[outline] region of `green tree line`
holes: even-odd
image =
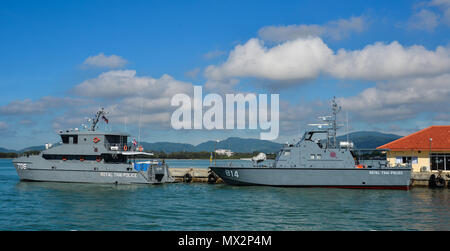
[[[0,158],[16,158],[20,156],[27,155],[37,155],[41,152],[39,151],[32,150],[34,151],[29,151],[21,153],[17,153],[11,152],[6,153],[0,152]]]

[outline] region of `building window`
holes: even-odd
[[[411,163],[411,157],[402,157],[402,162],[403,164],[407,164]]]
[[[398,156],[400,157],[396,157],[396,164],[417,164],[418,162],[418,157],[404,156]]]
[[[431,160],[430,158],[431,164],[431,170],[446,170],[450,171],[450,154],[431,154]]]

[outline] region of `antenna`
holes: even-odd
[[[104,110],[104,108],[100,108],[102,109],[98,111],[95,116],[92,120],[90,119],[88,119],[88,122],[92,122],[91,126],[90,131],[95,131],[96,128],[100,118],[101,117],[107,114],[106,113]]]
[[[307,124],[310,126],[315,126],[319,128],[320,129],[325,126],[328,126],[330,124]]]
[[[341,112],[341,107],[337,105],[335,96],[331,101],[332,111],[332,115],[318,117],[319,119],[323,121],[323,123],[313,124],[307,124],[310,126],[316,126],[319,128],[324,128],[324,130],[326,130],[327,135],[326,148],[337,148],[336,143],[336,139],[337,129],[341,127],[343,127],[343,125],[339,124],[337,124],[337,113]]]
[[[347,147],[348,149],[350,144],[349,139],[349,132],[348,117],[348,110],[346,110],[346,122],[347,126],[346,130],[347,128],[347,134],[346,132],[347,136],[347,139],[348,147]]]
[[[333,128],[332,135],[329,136],[332,136],[333,140],[334,147],[336,147],[336,136],[337,126],[336,122],[337,118],[337,113],[341,111],[341,107],[337,105],[335,96],[334,95],[332,102],[333,117],[332,124]]]
[[[142,111],[143,103],[143,99],[141,95],[141,103],[139,117],[139,121],[138,125],[139,123],[138,139],[138,146],[141,142],[140,140],[141,130],[141,119]]]

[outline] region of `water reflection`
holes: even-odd
[[[52,182],[36,182],[22,181],[18,181],[15,186],[16,189],[20,191],[33,191],[45,189],[46,190],[52,190],[64,192],[85,193],[96,193],[102,191],[132,191],[143,188],[149,185],[129,184],[122,184],[118,185],[112,184],[100,184],[78,183],[74,183]]]

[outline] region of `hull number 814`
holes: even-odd
[[[225,175],[229,177],[232,177],[239,178],[239,174],[237,170],[225,170]]]

